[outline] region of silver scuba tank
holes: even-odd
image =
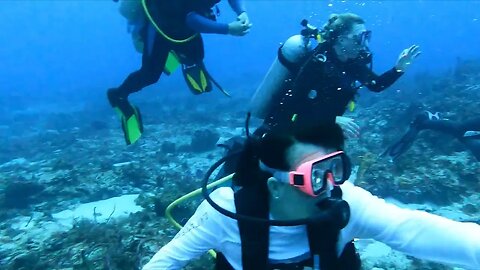
[[[285,84],[294,76],[286,65],[293,66],[299,65],[303,61],[305,60],[309,53],[313,48],[311,38],[303,35],[295,35],[286,40],[286,41],[280,48],[276,57],[266,75],[254,94],[249,105],[249,110],[254,117],[262,119],[266,118],[278,99],[281,92],[285,88]],[[282,62],[286,62],[284,66]]]

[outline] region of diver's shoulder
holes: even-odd
[[[220,187],[215,190],[210,194],[210,198],[217,204],[221,207],[229,211],[234,212],[235,212],[234,192],[232,188],[228,187]]]

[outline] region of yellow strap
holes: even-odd
[[[352,101],[354,100],[350,101],[348,105],[350,112],[353,112],[355,109],[356,105],[354,101]]]
[[[173,208],[177,206],[179,204],[187,200],[200,194],[201,194],[202,190],[203,189],[199,188],[179,198],[166,207],[165,214],[166,218],[176,227],[179,229],[183,228],[182,227],[173,217],[171,213]],[[233,175],[234,174],[231,174],[207,185],[207,189],[223,184],[228,181],[232,179]],[[210,255],[212,255],[212,257],[216,258],[216,254],[214,250],[209,250]]]
[[[176,43],[184,43],[189,41],[196,37],[199,34],[195,34],[185,39],[174,39],[165,34],[159,27],[153,19],[149,11],[148,10],[146,3],[146,0],[140,0],[142,1],[142,5],[146,15],[149,20],[155,28],[163,37],[169,41]]]
[[[292,114],[291,121],[294,122],[297,120],[298,115],[297,114],[294,114],[293,116]]]

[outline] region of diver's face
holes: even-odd
[[[311,217],[318,213],[319,209],[316,205],[319,201],[324,199],[330,195],[329,192],[332,186],[328,187],[324,193],[316,197],[308,195],[292,185],[282,182],[277,181],[273,185],[269,185],[270,193],[273,197],[275,201],[274,203],[280,205],[283,213],[290,219],[302,219]],[[296,143],[287,150],[287,159],[290,165],[290,170],[295,170],[300,163],[318,158],[332,152],[327,149],[312,144]]]
[[[369,45],[370,33],[366,28],[364,24],[354,24],[351,31],[343,34],[338,37],[336,43],[340,49],[342,54],[349,59],[354,59],[359,56],[361,51],[366,49]]]

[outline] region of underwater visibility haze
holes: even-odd
[[[109,0],[88,1],[2,0],[0,8],[0,143],[0,269],[139,269],[178,232],[171,219],[184,224],[202,200],[201,195],[181,200],[169,218],[164,217],[167,206],[180,197],[200,187],[201,181],[209,167],[224,154],[224,148],[218,146],[233,137],[245,135],[245,122],[250,100],[275,59],[280,46],[291,36],[301,34],[303,18],[320,30],[333,13],[355,13],[362,17],[371,34],[368,45],[373,57],[373,71],[380,74],[394,66],[401,51],[416,44],[421,52],[403,76],[385,91],[376,94],[361,87],[355,97],[355,105],[344,114],[359,126],[359,135],[347,139],[345,148],[351,158],[355,184],[392,203],[406,208],[422,210],[459,221],[480,222],[480,115],[480,1],[436,1],[430,0],[378,1],[243,0],[252,26],[245,36],[202,33],[205,55],[202,65],[191,65],[200,70],[200,78],[189,79],[189,63],[138,92],[129,94],[130,104],[124,105],[126,97],[109,91],[122,88],[121,83],[142,65],[142,54],[135,49],[130,27],[119,11],[120,3]],[[457,269],[407,256],[377,242],[365,240],[356,243],[365,269]],[[228,23],[238,16],[225,0],[214,9],[218,22]],[[185,269],[212,269],[212,259],[208,254],[187,265]],[[432,120],[452,120],[453,129],[433,127]],[[176,57],[185,62],[191,49],[187,49]],[[250,122],[252,131],[262,122],[253,118]],[[232,96],[225,96],[220,87]]]

